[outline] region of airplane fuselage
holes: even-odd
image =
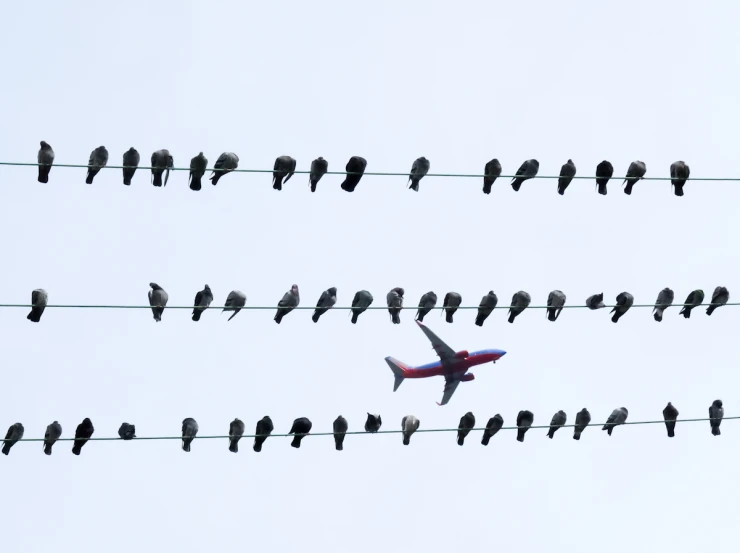
[[[462,375],[470,369],[475,366],[490,362],[494,362],[503,356],[505,352],[495,349],[487,349],[474,352],[470,352],[466,357],[460,356],[443,363],[439,361],[415,367],[410,367],[405,369],[404,378],[424,378],[434,376],[456,374]]]

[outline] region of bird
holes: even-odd
[[[358,184],[364,173],[368,162],[363,158],[359,156],[352,156],[348,162],[345,169],[346,173],[356,173],[354,174],[347,174],[340,187],[347,192],[353,192]]]
[[[427,174],[430,168],[430,162],[423,156],[418,158],[413,162],[411,171],[409,175],[409,180],[412,184],[408,187],[418,193],[420,180]]]
[[[343,450],[343,444],[346,433],[348,429],[348,422],[343,416],[339,415],[333,422],[333,433],[335,444],[335,448],[338,452]]]
[[[683,187],[690,175],[690,167],[683,161],[677,161],[670,165],[670,171],[671,183],[674,188],[674,195],[680,197],[684,195]]]
[[[219,157],[214,165],[210,179],[213,186],[217,185],[218,181],[227,174],[238,168],[239,159],[238,155],[232,152],[223,152]]]
[[[551,423],[547,435],[551,440],[554,436],[555,432],[561,427],[565,425],[567,420],[567,414],[562,410],[557,411],[551,419]]]
[[[228,294],[222,313],[226,311],[233,311],[233,314],[227,320],[227,322],[235,317],[245,305],[247,299],[246,294],[239,290],[233,290]]]
[[[486,319],[488,318],[495,308],[498,302],[497,296],[492,289],[489,293],[482,297],[481,301],[478,308],[475,324],[482,327]]]
[[[627,292],[622,292],[616,296],[616,304],[610,313],[614,313],[611,319],[613,323],[617,323],[620,318],[630,309],[634,302],[634,298],[633,295]]]
[[[723,286],[717,286],[714,291],[712,297],[711,301],[711,305],[707,308],[706,313],[709,316],[718,308],[728,303],[729,297],[729,292],[727,288]]]
[[[493,416],[495,417],[490,418],[485,428],[481,442],[483,446],[487,446],[490,440],[503,426],[504,421],[500,413]]]
[[[709,412],[710,424],[712,435],[717,436],[721,435],[720,428],[721,421],[724,415],[723,402],[718,399],[713,401],[712,405],[709,408]]]
[[[300,302],[299,290],[297,285],[293,284],[290,290],[284,294],[283,298],[278,303],[277,312],[273,320],[278,324],[280,324],[284,316],[291,312],[294,308],[298,306]]]
[[[173,157],[166,148],[152,152],[151,161],[152,184],[156,187],[163,187],[162,174],[165,173],[164,186],[167,184],[170,170],[174,165]]]
[[[564,195],[565,191],[573,179],[576,174],[576,168],[574,163],[571,159],[567,159],[569,160],[563,165],[562,165],[558,181],[558,195]]]
[[[627,183],[623,193],[630,195],[633,187],[637,182],[639,180],[643,178],[646,172],[646,166],[644,162],[640,161],[633,161],[629,167],[623,183]]]
[[[516,426],[518,427],[517,434],[517,441],[522,442],[524,441],[525,435],[533,423],[533,413],[528,410],[523,410],[518,413],[516,421]]]
[[[400,287],[397,287],[390,290],[387,295],[387,304],[391,319],[393,324],[400,324],[400,314],[403,304],[404,289]]]
[[[214,299],[212,292],[208,284],[205,284],[204,289],[196,293],[194,301],[194,307],[192,315],[192,321],[199,321],[204,310],[208,308]]]
[[[553,322],[557,320],[566,302],[566,295],[560,290],[554,290],[549,293],[547,301],[547,316],[548,320]]]
[[[108,156],[108,151],[104,146],[100,146],[91,152],[88,164],[88,171],[86,181],[87,184],[92,184],[95,176],[98,174],[101,168],[107,166]]]
[[[515,191],[519,191],[521,186],[524,181],[532,178],[537,175],[539,167],[539,163],[535,158],[524,161],[517,171],[515,177],[510,184]]]
[[[531,302],[531,297],[526,291],[519,291],[513,295],[509,312],[508,323],[514,323],[515,318],[519,315],[528,307]]]
[[[148,292],[149,303],[152,309],[154,319],[156,322],[160,322],[165,307],[168,301],[168,294],[162,287],[157,284],[152,282],[149,286],[153,289]]]
[[[46,141],[40,141],[40,148],[37,156],[38,168],[38,182],[43,183],[48,183],[49,174],[55,158],[55,154],[51,146]]]
[[[194,191],[200,191],[202,188],[202,179],[207,169],[208,159],[204,156],[203,152],[199,152],[199,154],[191,159],[189,175],[189,188]]]
[[[30,312],[27,316],[27,319],[36,323],[40,322],[41,317],[48,303],[48,293],[43,289],[39,288],[32,291],[32,296],[31,300],[32,308]]]
[[[273,422],[269,416],[265,416],[257,422],[253,447],[254,452],[261,452],[262,446],[274,429]]]
[[[407,415],[402,418],[402,425],[403,445],[409,445],[412,434],[418,430],[420,423],[419,419],[413,415]]]
[[[684,302],[684,306],[680,309],[679,315],[683,315],[686,319],[690,318],[691,312],[693,308],[699,306],[703,301],[705,296],[704,291],[700,289],[697,289],[689,293],[689,294]]]
[[[491,194],[492,186],[497,178],[501,175],[502,167],[498,159],[494,158],[486,164],[484,169],[483,190],[484,194]]]
[[[602,430],[607,430],[609,437],[611,435],[615,426],[624,424],[627,419],[628,415],[628,411],[626,407],[622,407],[613,410],[603,427]]]
[[[458,428],[457,437],[457,442],[459,446],[463,446],[466,437],[475,426],[475,417],[472,412],[467,412],[461,417]]]
[[[135,438],[135,425],[127,423],[128,422],[123,422],[119,428],[118,433],[119,437],[124,440],[131,440]]]
[[[193,418],[187,417],[182,422],[182,450],[186,452],[190,452],[191,444],[193,440],[197,434],[199,429],[198,424]]]
[[[421,296],[418,307],[416,318],[419,322],[423,322],[425,316],[436,306],[437,300],[437,295],[433,291],[429,291]]]
[[[454,314],[458,309],[462,302],[462,298],[460,294],[454,291],[446,293],[443,303],[443,308],[445,312],[446,316],[446,323],[453,323],[453,318]]]
[[[280,156],[275,159],[273,174],[273,189],[281,191],[283,182],[287,183],[287,182],[294,174],[296,167],[296,160],[289,156]]]
[[[320,317],[335,305],[337,300],[337,291],[336,287],[330,287],[322,293],[318,301],[317,302],[315,310],[312,316],[312,322],[317,323]]]
[[[589,296],[586,300],[586,306],[591,310],[595,310],[600,309],[605,307],[603,300],[603,293],[598,293],[600,294],[596,294]]]
[[[307,417],[301,417],[296,419],[295,419],[291,427],[289,434],[294,434],[291,446],[295,448],[300,448],[301,441],[310,431],[312,427],[312,423]]]
[[[131,182],[134,175],[140,162],[140,153],[133,147],[124,152],[122,161],[123,169],[122,168],[123,176],[123,185],[131,185]]]
[[[663,411],[663,415],[665,422],[668,437],[670,438],[674,437],[675,433],[676,420],[679,416],[679,412],[674,405],[669,401]]]
[[[94,433],[94,426],[89,418],[84,418],[82,422],[77,426],[73,443],[72,453],[75,455],[80,455],[82,447],[84,446]]]
[[[22,423],[18,422],[11,425],[8,430],[6,434],[5,438],[3,442],[2,453],[7,456],[12,448],[19,440],[23,438],[24,432],[24,428]]]
[[[602,195],[607,195],[607,183],[613,175],[614,169],[612,164],[608,160],[604,160],[598,164],[596,170],[596,182],[598,189],[598,193]]]
[[[47,427],[44,437],[44,452],[47,456],[52,454],[52,448],[54,444],[61,436],[62,432],[62,428],[59,422],[55,420],[50,424]]]
[[[674,298],[674,293],[671,289],[667,287],[660,291],[654,307],[654,317],[655,321],[660,322],[662,321],[663,315],[664,310],[670,306],[673,302]]]
[[[365,431],[369,433],[377,433],[382,425],[382,420],[380,414],[375,414],[367,413],[367,418],[364,427]]]
[[[362,290],[355,293],[351,307],[352,316],[351,320],[352,324],[356,324],[359,316],[362,313],[373,303],[374,299],[371,293],[366,290]]]
[[[238,443],[243,435],[245,430],[245,423],[236,417],[230,424],[229,431],[229,451],[236,453],[238,452]]]
[[[587,428],[591,421],[591,416],[588,410],[584,407],[583,409],[576,414],[576,418],[575,422],[573,438],[575,440],[580,440],[581,435],[583,431]]]
[[[319,157],[311,163],[309,178],[310,188],[311,192],[315,192],[318,183],[322,176],[326,174],[328,170],[328,161],[321,157]]]

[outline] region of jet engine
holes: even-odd
[[[454,356],[454,358],[459,359],[463,359],[467,358],[469,354],[468,350],[461,350],[463,351],[456,352]]]
[[[468,374],[465,374],[461,377],[460,378],[461,381],[465,382],[474,380],[475,376],[471,373],[466,373]]]

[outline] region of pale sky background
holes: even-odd
[[[528,180],[516,194],[504,178],[484,197],[481,179],[424,178],[419,194],[408,190],[404,177],[365,177],[351,196],[339,188],[342,177],[327,175],[310,195],[307,175],[296,175],[277,193],[268,174],[232,174],[196,193],[187,188],[187,172],[174,172],[166,189],[153,189],[148,171],[138,170],[131,187],[123,187],[120,169],[104,170],[87,186],[84,169],[52,168],[49,184],[38,184],[36,167],[2,167],[3,261],[0,282],[4,303],[28,303],[34,287],[48,289],[50,303],[146,304],[149,281],[164,286],[173,305],[189,304],[207,282],[220,306],[233,288],[245,291],[249,305],[275,305],[293,282],[299,284],[303,305],[314,305],[323,290],[336,285],[340,305],[348,305],[357,289],[369,289],[381,306],[390,287],[402,286],[412,307],[426,291],[458,291],[468,306],[493,288],[504,306],[520,288],[542,305],[551,289],[562,289],[572,305],[602,291],[608,304],[625,289],[640,303],[653,303],[661,288],[671,286],[679,304],[692,289],[726,285],[738,299],[739,183],[687,183],[685,198],[674,197],[669,182],[639,182],[631,197],[622,193],[621,178],[632,160],[645,160],[648,176],[667,176],[671,162],[685,160],[696,177],[737,176],[739,104],[737,8],[732,2],[622,2],[124,2],[7,2],[4,8],[1,160],[34,163],[41,139],[53,145],[57,163],[86,163],[93,147],[106,145],[112,166],[133,145],[147,167],[152,151],[167,147],[180,168],[202,149],[212,165],[224,150],[238,153],[241,168],[270,169],[277,155],[292,155],[304,171],[318,155],[339,171],[353,154],[367,158],[367,171],[407,171],[422,154],[431,161],[431,172],[479,172],[495,156],[509,175],[528,157],[540,160],[540,174],[555,174],[569,157],[588,176],[604,158],[616,167],[606,198],[596,194],[594,181],[575,181],[561,198],[553,180]],[[531,430],[522,444],[503,431],[482,448],[477,432],[460,448],[453,433],[417,434],[405,448],[400,435],[348,436],[340,454],[329,437],[306,438],[298,451],[284,438],[269,439],[260,455],[245,438],[234,456],[225,440],[197,440],[187,455],[177,441],[89,442],[77,458],[62,441],[47,458],[40,443],[21,443],[0,460],[4,552],[385,551],[690,552],[736,542],[738,422],[725,421],[720,438],[711,436],[708,422],[678,425],[676,439],[667,440],[664,425],[619,427],[611,438],[592,426],[577,443],[568,428],[547,439],[545,430]],[[122,420],[135,424],[138,436],[179,435],[182,418],[195,417],[203,435],[226,434],[234,416],[246,421],[248,433],[265,413],[286,433],[295,417],[311,417],[315,431],[327,431],[340,413],[359,431],[368,411],[381,413],[385,429],[397,429],[404,414],[416,414],[423,428],[454,427],[469,409],[481,426],[497,412],[512,426],[520,409],[530,409],[540,425],[564,408],[570,424],[583,406],[601,423],[615,407],[627,406],[630,420],[658,419],[670,399],[684,417],[705,417],[713,399],[724,400],[726,417],[740,413],[736,307],[720,308],[710,319],[701,308],[687,322],[674,306],[658,325],[647,309],[633,309],[615,326],[607,311],[566,310],[555,324],[540,310],[527,310],[512,326],[501,309],[476,328],[474,311],[459,311],[451,325],[435,312],[428,325],[455,349],[501,348],[509,353],[499,363],[475,368],[476,381],[461,384],[449,405],[439,408],[443,378],[405,382],[395,394],[386,355],[417,365],[437,359],[409,311],[393,326],[386,311],[368,311],[352,326],[346,311],[334,310],[313,324],[307,311],[293,312],[275,326],[274,311],[244,311],[232,320],[212,309],[194,324],[189,311],[167,310],[157,325],[150,310],[47,310],[39,325],[26,321],[27,309],[0,310],[4,349],[0,432],[20,420],[28,437],[40,437],[55,418],[69,438],[83,417],[91,417],[98,437],[115,435]]]

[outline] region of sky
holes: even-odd
[[[49,183],[38,184],[36,167],[2,167],[2,303],[29,303],[32,289],[46,288],[51,304],[146,305],[150,281],[166,289],[171,306],[192,304],[195,293],[209,283],[220,306],[233,288],[245,291],[250,306],[274,306],[294,282],[300,287],[302,305],[315,305],[323,289],[338,287],[338,306],[349,305],[356,290],[369,289],[380,306],[391,287],[402,286],[410,307],[427,291],[461,293],[464,305],[475,305],[491,289],[505,306],[518,289],[530,292],[533,305],[543,305],[551,289],[564,290],[571,305],[602,291],[608,304],[623,290],[650,304],[667,285],[680,303],[692,289],[724,285],[739,298],[740,187],[734,182],[689,182],[679,199],[666,181],[641,181],[627,197],[620,180],[633,160],[645,161],[648,176],[668,176],[670,163],[684,159],[695,177],[736,177],[740,47],[735,37],[738,8],[727,2],[437,2],[207,2],[133,0],[125,3],[10,2],[5,7],[0,53],[7,81],[0,92],[0,161],[35,162],[40,139],[53,145],[57,163],[86,163],[92,149],[105,144],[113,166],[132,145],[147,166],[152,151],[167,147],[179,168],[202,150],[212,164],[224,150],[239,154],[240,168],[271,169],[277,155],[292,155],[304,171],[320,155],[337,171],[355,154],[367,159],[367,171],[407,172],[419,155],[431,160],[431,173],[479,173],[494,156],[511,175],[526,158],[539,159],[541,175],[556,174],[569,157],[586,176],[605,158],[616,168],[607,197],[596,194],[594,181],[574,181],[561,198],[552,179],[529,180],[515,193],[503,177],[483,196],[481,179],[426,177],[418,193],[408,190],[405,177],[364,177],[352,195],[340,190],[341,175],[326,175],[311,195],[306,174],[296,175],[277,193],[268,173],[232,174],[196,193],[187,187],[187,172],[174,172],[165,188],[152,188],[149,171],[138,170],[130,187],[122,186],[121,169],[105,169],[87,186],[84,169],[52,168]],[[486,551],[618,552],[656,549],[686,552],[732,544],[740,518],[734,506],[740,423],[726,420],[715,438],[707,422],[678,424],[675,439],[667,439],[664,425],[619,426],[611,437],[592,426],[577,443],[564,428],[551,440],[534,428],[520,444],[512,431],[502,431],[484,448],[477,431],[459,448],[454,433],[417,433],[406,448],[397,434],[346,437],[344,452],[335,451],[332,437],[307,437],[297,450],[284,438],[269,438],[259,455],[246,437],[234,455],[225,440],[196,440],[187,455],[177,441],[90,442],[74,457],[70,442],[59,442],[47,458],[38,442],[20,442],[0,462],[4,551],[57,552],[201,551]],[[178,436],[185,416],[197,419],[201,435],[224,435],[236,416],[253,432],[256,421],[269,414],[282,434],[297,417],[308,416],[315,432],[328,431],[339,413],[360,431],[369,412],[382,414],[383,429],[399,429],[403,415],[416,415],[423,429],[456,427],[463,413],[473,411],[479,427],[498,412],[511,427],[519,410],[530,409],[539,425],[563,408],[570,424],[583,406],[601,423],[616,407],[627,406],[630,420],[657,420],[670,400],[685,418],[705,417],[712,400],[723,399],[726,417],[740,414],[736,307],[722,307],[708,318],[700,308],[686,321],[673,306],[658,325],[648,309],[633,309],[615,326],[607,311],[565,310],[555,324],[540,310],[528,309],[511,325],[499,309],[479,328],[473,310],[459,311],[450,325],[436,312],[427,317],[428,326],[455,350],[497,348],[509,352],[500,362],[476,367],[447,405],[439,408],[443,379],[407,381],[394,394],[388,354],[414,366],[437,358],[407,309],[394,326],[385,310],[368,311],[352,326],[347,311],[332,310],[314,325],[310,311],[294,311],[277,327],[272,309],[244,311],[231,320],[212,308],[195,324],[186,310],[167,309],[158,324],[149,310],[47,309],[39,325],[26,321],[27,309],[0,308],[4,348],[0,430],[22,421],[26,437],[40,438],[55,419],[69,438],[83,417],[91,417],[96,437],[115,436],[121,422],[135,423],[138,436]]]

